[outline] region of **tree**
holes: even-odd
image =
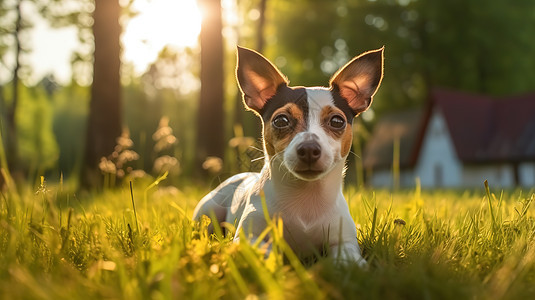
[[[258,5],[259,16],[257,26],[257,40],[256,51],[260,52],[261,54],[263,51],[265,42],[264,31],[266,20],[266,12],[267,0],[260,0],[259,7]]]
[[[118,0],[95,0],[93,32],[95,45],[94,50],[93,81],[91,89],[91,97],[85,148],[84,170],[82,176],[83,185],[87,187],[98,185],[99,181],[98,163],[101,157],[105,157],[112,153],[116,144],[116,140],[121,134],[121,105],[120,60],[120,37],[121,29],[119,22],[121,8]]]
[[[243,46],[248,46],[247,40],[251,40],[254,50],[264,54],[266,30],[266,24],[269,24],[269,20],[266,19],[266,12],[268,11],[267,0],[259,0],[258,4],[253,2],[251,7],[245,7],[246,5],[237,3],[242,6],[245,12],[241,12],[244,19],[248,18],[244,16],[254,15],[254,18],[248,17],[252,23],[245,22],[236,28],[237,44]],[[260,141],[262,134],[262,124],[259,118],[250,112],[245,110],[243,105],[241,92],[238,88],[234,100],[234,124],[241,126],[244,135],[252,137],[259,141]],[[242,35],[243,28],[248,26],[255,27],[255,31],[251,30],[251,36],[247,36],[242,40]],[[257,10],[258,14],[250,13]],[[259,144],[257,148],[262,148]]]
[[[450,88],[494,95],[524,93],[533,89],[533,79],[535,75],[535,62],[531,55],[535,50],[535,14],[535,2],[528,0],[519,0],[513,5],[504,1],[466,0],[441,1],[437,0],[417,1],[403,1],[381,0],[372,1],[354,0],[331,2],[316,0],[294,0],[290,6],[287,1],[275,1],[270,10],[273,20],[269,25],[273,30],[277,42],[276,47],[266,46],[275,57],[285,57],[281,70],[293,80],[293,84],[322,84],[339,65],[358,53],[385,45],[385,77],[373,107],[374,111],[378,112],[419,105],[426,100],[428,89],[434,86],[444,86]]]
[[[29,67],[21,58],[25,53],[30,51],[28,42],[23,35],[32,25],[28,16],[24,14],[26,8],[32,6],[38,9],[42,16],[51,21],[58,19],[58,14],[51,14],[51,9],[55,12],[62,11],[56,9],[60,0],[15,0],[13,1],[0,1],[0,74],[5,76],[0,76],[0,120],[3,142],[5,146],[7,162],[4,167],[12,170],[19,177],[28,166],[28,158],[21,162],[20,157],[27,157],[20,151],[27,150],[21,143],[25,143],[25,128],[21,128],[29,125],[25,121],[32,118],[28,117],[27,111],[20,112],[28,95],[21,95],[29,89],[20,82],[28,73]],[[47,130],[42,127],[43,115],[38,115],[37,119],[32,120],[39,133],[35,134],[41,139],[45,139],[39,130]],[[12,64],[6,57],[9,52],[14,58]],[[10,85],[9,93],[4,94],[5,88]],[[30,98],[38,101],[38,97],[33,94]],[[0,187],[2,184],[2,175],[0,175]],[[74,1],[89,1],[87,0],[70,0]],[[36,150],[40,152],[43,148]],[[37,161],[41,162],[37,156]],[[30,163],[35,164],[35,160]],[[32,87],[30,90],[35,91]]]
[[[203,17],[200,36],[201,52],[201,68],[200,75],[201,85],[199,106],[197,116],[197,166],[209,156],[215,156],[223,159],[224,148],[223,97],[224,99],[223,82],[223,49],[222,26],[221,4],[220,0],[198,0],[199,6],[203,13]]]
[[[72,76],[72,80],[78,84],[85,85],[89,85],[91,78],[91,74],[86,70],[91,70],[93,59],[93,44],[94,42],[92,30],[95,0],[31,0],[34,1],[42,17],[46,19],[52,27],[57,28],[72,26],[76,28],[78,32],[78,40],[82,46],[75,50],[71,58]],[[128,2],[127,6],[131,5]]]
[[[22,31],[29,26],[25,20],[23,19],[21,7],[23,0],[19,0],[14,3],[13,9],[15,17],[13,25],[7,31],[11,33],[13,37],[13,48],[15,59],[15,63],[13,67],[11,83],[12,88],[11,95],[11,103],[9,106],[4,103],[1,105],[5,107],[5,117],[6,123],[4,124],[6,133],[6,153],[9,169],[13,170],[18,168],[18,154],[17,131],[17,122],[16,118],[17,114],[17,108],[19,100],[19,90],[20,72],[22,67],[21,56],[24,51],[21,36]],[[2,94],[2,103],[4,98]]]
[[[0,2],[0,14],[3,22],[0,22],[0,41],[12,40],[12,43],[0,44],[0,55],[2,63],[7,70],[11,68],[3,63],[4,56],[11,48],[14,55],[14,64],[11,70],[11,100],[9,105],[5,102],[3,91],[3,86],[0,90],[0,104],[2,119],[6,122],[0,122],[2,132],[5,139],[5,146],[8,169],[17,173],[20,171],[18,149],[17,130],[17,108],[19,103],[20,81],[20,76],[24,69],[21,59],[22,54],[27,51],[24,44],[21,36],[25,30],[31,26],[27,19],[23,15],[21,6],[24,0],[18,0],[11,3]],[[5,39],[2,37],[11,35],[11,39]],[[0,187],[2,183],[2,175],[0,175]],[[13,11],[10,15],[9,11]]]

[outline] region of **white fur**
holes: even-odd
[[[317,164],[325,169],[324,173],[320,175],[317,179],[326,174],[336,165],[341,161],[345,161],[345,157],[340,157],[341,147],[340,143],[327,134],[321,124],[320,114],[323,107],[328,106],[334,106],[334,102],[332,98],[331,93],[328,89],[321,87],[316,87],[312,88],[307,88],[308,103],[309,109],[309,115],[307,127],[308,131],[298,133],[293,139],[284,152],[284,162],[288,170],[295,176],[301,178],[297,173],[292,172],[298,162],[296,147],[306,139],[308,134],[314,133],[319,139],[318,141],[321,146],[322,151],[321,156]]]
[[[282,217],[284,227],[284,238],[295,252],[302,255],[309,255],[325,246],[329,248],[330,255],[345,262],[354,262],[362,266],[366,265],[359,248],[355,224],[349,212],[348,206],[342,192],[344,167],[346,157],[341,157],[341,144],[324,131],[319,115],[323,106],[334,105],[329,89],[322,88],[307,88],[309,111],[309,122],[306,132],[298,133],[283,152],[269,158],[261,173],[242,173],[229,178],[216,189],[204,197],[194,211],[194,219],[198,220],[201,216],[214,214],[219,222],[237,223],[235,241],[239,240],[239,233],[242,229],[250,239],[255,240],[266,227],[260,190],[262,188],[270,218],[275,215]],[[304,180],[292,170],[297,163],[296,147],[311,133],[316,134],[321,148],[321,156],[317,163],[324,171],[315,178]]]

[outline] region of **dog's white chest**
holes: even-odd
[[[295,251],[306,255],[328,248],[333,251],[334,255],[343,259],[364,264],[356,238],[355,225],[341,191],[345,162],[352,145],[352,119],[368,108],[381,82],[383,73],[383,48],[365,53],[353,59],[332,76],[329,88],[289,87],[288,81],[272,63],[255,51],[239,47],[236,74],[246,107],[256,113],[263,121],[264,152],[266,156],[266,163],[261,174],[247,173],[231,177],[202,199],[194,213],[194,220],[203,215],[215,216],[218,222],[237,222],[235,241],[239,240],[242,232],[254,239],[264,234],[270,222],[266,217],[280,216],[284,224],[284,238]],[[264,188],[265,203],[257,191]]]

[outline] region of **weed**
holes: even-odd
[[[445,299],[499,299],[532,298],[535,294],[535,222],[532,205],[535,195],[516,192],[504,192],[497,197],[487,188],[478,192],[461,193],[444,191],[399,191],[395,192],[346,189],[350,210],[358,225],[358,238],[370,269],[365,271],[353,265],[341,265],[326,257],[319,257],[314,264],[303,264],[283,240],[281,220],[273,219],[268,221],[271,240],[271,254],[266,256],[263,245],[257,243],[252,245],[243,237],[238,244],[232,241],[232,225],[225,226],[225,231],[215,225],[215,235],[205,233],[210,221],[191,222],[191,209],[205,191],[192,187],[184,187],[180,194],[146,193],[149,189],[156,189],[164,176],[151,184],[137,183],[125,189],[111,189],[71,202],[59,201],[66,196],[43,180],[37,194],[2,192],[0,207],[0,293],[7,299],[35,298],[50,299],[91,299],[95,298],[164,299],[274,298],[317,299],[323,298],[402,299],[440,298]],[[138,205],[136,195],[143,193],[145,203]],[[20,197],[20,201],[13,201],[13,197]]]

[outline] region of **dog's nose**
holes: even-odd
[[[321,148],[319,144],[315,141],[305,141],[298,146],[296,150],[297,150],[297,154],[300,160],[308,164],[314,163],[315,162],[320,158],[321,154]]]

